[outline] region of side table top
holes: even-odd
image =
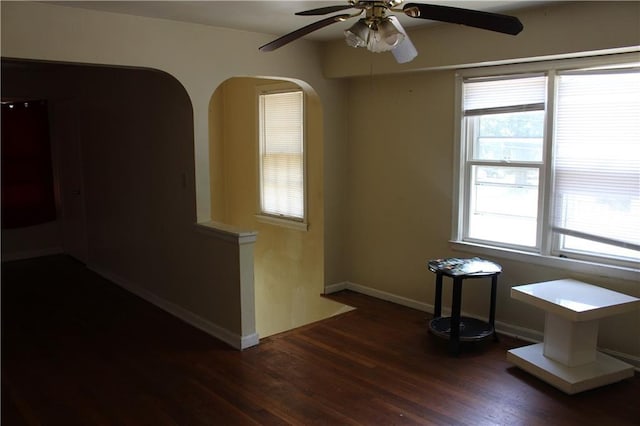
[[[512,287],[511,292],[511,297],[542,309],[565,317],[573,321],[587,321],[630,311],[640,307],[640,299],[621,293],[572,279],[556,280]]]
[[[430,260],[427,265],[430,272],[438,273],[452,277],[479,277],[499,274],[502,270],[501,266],[495,263],[478,257],[472,258],[443,258]]]

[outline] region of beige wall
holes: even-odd
[[[191,100],[194,111],[194,153],[197,199],[197,217],[199,221],[210,220],[209,131],[208,107],[212,93],[226,79],[236,76],[273,76],[299,79],[308,83],[323,100],[326,147],[331,152],[340,151],[345,144],[346,127],[343,119],[346,103],[344,82],[327,80],[322,73],[318,44],[301,40],[275,52],[265,53],[258,51],[257,47],[273,39],[273,35],[234,30],[181,22],[93,11],[44,3],[20,2],[2,2],[2,56],[7,57],[153,68],[169,73],[183,85]],[[333,215],[331,220],[341,220]]]
[[[82,177],[84,190],[82,195],[86,209],[88,265],[134,291],[189,308],[215,324],[225,324],[233,332],[239,333],[241,328],[240,316],[239,289],[233,286],[236,274],[233,269],[225,270],[226,265],[237,264],[238,250],[226,242],[207,241],[191,229],[195,209],[193,158],[193,145],[183,145],[183,140],[192,140],[193,134],[191,105],[183,87],[169,75],[149,70],[17,62],[11,66],[3,67],[2,95],[47,98],[53,111],[61,103],[73,103],[74,114],[66,117],[72,123],[61,123],[57,115],[51,114],[51,128],[74,127],[79,136],[82,147]],[[59,155],[57,159],[58,167],[70,153],[70,147],[65,139],[53,139],[54,149]],[[205,267],[218,271],[220,276],[208,275],[210,285],[197,288],[193,284],[207,282],[197,273]],[[20,244],[4,239],[2,250],[11,253],[21,248]],[[28,240],[33,228],[13,230],[19,241]],[[202,250],[194,252],[175,249],[193,245],[195,240]],[[211,311],[211,301],[225,298],[228,302]]]
[[[425,269],[427,259],[446,256],[471,256],[475,254],[454,251],[448,241],[451,237],[453,200],[454,110],[455,66],[540,56],[632,46],[640,46],[640,5],[636,3],[587,2],[555,5],[521,12],[526,31],[521,36],[502,42],[496,35],[448,26],[440,26],[410,34],[420,54],[416,61],[401,67],[392,63],[392,55],[374,54],[343,47],[343,42],[331,43],[326,52],[325,72],[333,76],[362,75],[349,79],[349,168],[346,236],[345,240],[348,281],[370,292],[429,309],[434,299],[434,276]],[[543,332],[544,312],[510,299],[510,288],[515,285],[571,277],[635,296],[640,297],[640,273],[627,274],[631,279],[610,278],[600,273],[580,273],[501,258],[493,258],[504,267],[498,293],[497,320],[500,328],[527,336]],[[607,319],[601,322],[599,341],[601,347],[624,354],[625,358],[640,366],[640,311]],[[485,319],[488,315],[489,287],[477,280],[465,285],[463,311]],[[398,73],[412,67],[414,72]],[[450,286],[444,295],[449,298]],[[420,71],[421,66],[432,69]]]
[[[398,65],[390,54],[375,54],[346,46],[342,39],[325,44],[323,52],[323,70],[330,78],[349,78],[349,129],[347,197],[341,209],[347,216],[347,223],[327,231],[344,234],[345,253],[340,264],[328,261],[328,267],[345,272],[337,276],[367,292],[428,310],[433,303],[433,276],[425,270],[425,262],[428,258],[453,255],[470,257],[473,253],[454,252],[447,241],[451,238],[454,132],[454,69],[523,62],[567,56],[571,57],[629,51],[637,53],[640,48],[640,3],[598,1],[594,2],[554,2],[513,12],[524,24],[524,31],[515,37],[448,24],[434,25],[417,31],[409,29],[409,34],[418,51],[418,57],[410,63]],[[537,309],[510,300],[510,287],[515,285],[570,276],[639,297],[640,273],[630,280],[613,279],[602,274],[583,274],[504,259],[497,259],[505,268],[498,294],[497,319],[501,328],[527,336],[541,336],[545,315]],[[605,319],[601,325],[599,346],[624,354],[626,359],[640,367],[640,312]],[[465,289],[463,309],[472,314],[487,317],[488,308],[487,289],[479,285]],[[339,283],[328,275],[327,284]]]
[[[413,62],[399,67],[388,54],[374,54],[346,47],[341,40],[327,46],[323,63],[316,44],[302,40],[270,54],[259,53],[256,47],[271,40],[273,36],[161,20],[86,11],[47,4],[2,2],[2,55],[10,57],[156,68],[169,73],[183,85],[193,106],[194,139],[174,142],[180,157],[191,154],[194,180],[189,188],[196,196],[197,210],[176,219],[183,225],[210,219],[219,193],[212,194],[210,184],[222,175],[211,176],[209,142],[219,130],[209,128],[211,95],[222,82],[235,76],[274,76],[304,80],[316,91],[322,103],[323,121],[324,278],[326,285],[349,281],[405,299],[432,304],[433,279],[424,266],[429,257],[454,254],[447,243],[450,236],[453,144],[453,72],[440,69],[545,56],[640,45],[638,2],[568,2],[520,12],[526,31],[514,38],[446,24],[410,33],[420,55]],[[128,273],[148,289],[232,333],[241,333],[237,262],[238,251],[228,242],[182,228],[178,234],[170,232],[161,240],[151,240],[136,249],[144,253],[156,253],[152,245],[161,244],[170,262],[153,273],[167,277],[157,288],[152,278]],[[529,329],[542,330],[543,313],[509,300],[510,285],[566,276],[568,272],[497,258],[505,269],[499,290],[498,321]],[[603,321],[600,335],[601,345],[640,360],[640,312]],[[486,290],[480,285],[465,290],[465,310],[483,316],[487,305]],[[615,280],[594,276],[577,277],[638,296],[637,282]],[[116,268],[110,257],[89,259],[107,269]],[[177,198],[174,202],[186,212],[194,200]],[[164,211],[156,210],[160,235]],[[147,264],[159,265],[151,254],[143,258]],[[168,182],[180,181],[180,175],[165,176]],[[353,79],[327,80],[323,75],[330,77],[358,77]],[[140,173],[147,171],[146,163],[140,163]]]
[[[355,79],[350,82],[349,97],[350,106],[349,151],[350,162],[348,224],[346,244],[350,269],[349,280],[416,300],[430,300],[432,296],[428,290],[425,259],[439,256],[448,249],[451,227],[452,165],[453,83],[449,72],[435,72],[427,74],[413,74],[398,78],[394,76]]]
[[[354,79],[350,82],[349,100],[350,104],[349,154],[350,162],[348,221],[346,239],[347,261],[350,266],[348,281],[367,287],[383,294],[387,293],[428,305],[434,305],[434,277],[426,268],[427,259],[450,256],[471,256],[475,254],[454,251],[448,242],[451,237],[452,217],[454,126],[454,71],[433,71],[406,75],[401,78],[394,76],[379,76]],[[510,286],[522,284],[571,277],[635,296],[640,297],[639,280],[624,280],[533,265],[498,257],[493,259],[503,266],[498,294],[497,319],[500,323],[541,332],[543,328],[543,312],[510,299]],[[640,311],[601,321],[600,346],[636,357],[640,354]],[[463,310],[478,317],[488,317],[489,287],[478,280],[464,285]],[[379,110],[390,116],[389,125],[380,125]],[[446,306],[450,306],[448,286]]]
[[[210,109],[210,122],[221,130],[212,133],[211,145],[212,205],[213,219],[236,227],[258,230],[258,236],[255,248],[255,282],[256,328],[260,336],[264,337],[315,321],[346,310],[344,306],[319,297],[324,289],[324,224],[322,107],[316,93],[309,89],[305,90],[306,126],[307,193],[309,226],[307,231],[286,228],[279,225],[261,222],[256,219],[258,196],[258,125],[256,96],[261,87],[277,84],[285,84],[294,89],[301,87],[293,82],[240,77],[227,80],[218,88],[212,97]]]
[[[104,246],[92,248],[90,236],[88,264],[167,309],[238,346],[255,332],[253,324],[246,324],[253,306],[247,306],[242,316],[241,304],[251,299],[240,285],[254,273],[241,265],[240,257],[252,251],[228,239],[229,232],[201,232],[194,222],[211,220],[209,149],[209,103],[214,90],[224,81],[234,76],[253,75],[292,78],[307,82],[323,100],[323,125],[326,153],[344,151],[346,132],[344,121],[346,100],[345,82],[327,80],[322,76],[317,44],[301,41],[283,50],[267,54],[256,49],[274,36],[170,21],[91,11],[43,3],[1,2],[2,53],[3,57],[157,69],[177,78],[192,106],[193,135],[177,136],[159,149],[149,149],[147,158],[143,156],[142,148],[149,140],[138,146],[134,141],[138,138],[152,138],[156,135],[141,133],[132,128],[125,139],[132,142],[137,156],[122,165],[116,162],[117,151],[103,151],[113,167],[100,166],[91,177],[105,186],[107,199],[118,198],[118,186],[107,186],[108,181],[120,181],[124,188],[128,185],[150,185],[153,204],[141,204],[129,188],[122,202],[124,209],[134,210],[128,215],[95,196],[97,205],[105,207],[96,222],[88,224],[88,234],[105,237]],[[116,141],[119,148],[124,148],[117,139],[121,136],[116,129],[96,127],[105,130],[104,134],[91,135],[102,142]],[[341,179],[346,174],[343,157],[331,165],[341,175],[331,174],[334,179]],[[333,207],[344,197],[339,189],[324,198]],[[142,224],[145,231],[140,239],[125,231],[132,225]],[[340,228],[341,215],[329,214],[325,220]],[[171,119],[162,123],[172,136]],[[171,165],[170,170],[161,170],[166,163]],[[117,245],[114,241],[128,242]]]

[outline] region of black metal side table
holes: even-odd
[[[479,341],[492,336],[497,341],[494,322],[495,322],[496,295],[498,276],[502,271],[502,267],[494,262],[475,257],[476,258],[456,258],[436,259],[428,262],[428,269],[436,274],[434,310],[434,317],[429,324],[429,330],[435,335],[449,340],[449,353],[456,355],[460,352],[460,341]],[[491,277],[491,295],[489,321],[485,322],[474,318],[461,317],[462,284],[464,279]],[[453,279],[451,317],[442,317],[442,291],[443,275]]]

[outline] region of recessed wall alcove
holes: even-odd
[[[161,71],[147,69],[3,59],[2,64],[2,97],[48,100],[52,154],[58,213],[56,221],[38,226],[11,230],[2,233],[3,258],[24,257],[60,251],[69,253],[85,262],[108,261],[140,271],[135,274],[154,275],[153,270],[145,270],[134,263],[142,258],[167,257],[165,248],[181,227],[195,222],[195,205],[193,147],[193,114],[190,99],[181,84],[171,76]],[[130,250],[146,253],[139,259],[119,258]]]
[[[321,297],[324,290],[324,208],[323,185],[323,133],[321,100],[313,89],[303,82],[277,78],[247,77],[233,77],[223,82],[212,95],[209,106],[211,199],[212,220],[244,229],[250,229],[258,232],[254,255],[256,330],[261,338],[341,313],[351,309]],[[263,86],[288,85],[292,88],[300,88],[305,92],[306,150],[308,230],[304,231],[258,221],[255,216],[258,211],[258,118],[257,95]]]
[[[194,115],[190,98],[182,84],[168,73],[150,69],[19,60],[2,58],[2,97],[48,99],[54,176],[57,199],[57,220],[39,225],[2,231],[2,259],[11,260],[65,252],[84,262],[88,268],[133,293],[238,348],[257,343],[252,316],[243,324],[241,303],[239,299],[238,244],[217,237],[203,234],[197,230],[194,146]]]

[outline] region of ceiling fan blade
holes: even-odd
[[[404,13],[411,17],[459,24],[488,30],[513,35],[517,35],[524,27],[517,17],[481,11],[444,6],[414,3],[408,3],[403,8]]]
[[[268,52],[279,48],[305,35],[334,23],[346,20],[352,16],[348,14],[344,14],[340,15],[337,15],[320,20],[289,33],[271,42],[259,47],[260,51]]]
[[[354,7],[350,4],[347,5],[339,5],[329,6],[313,9],[295,13],[295,15],[302,16],[324,15],[327,14],[344,10]]]

